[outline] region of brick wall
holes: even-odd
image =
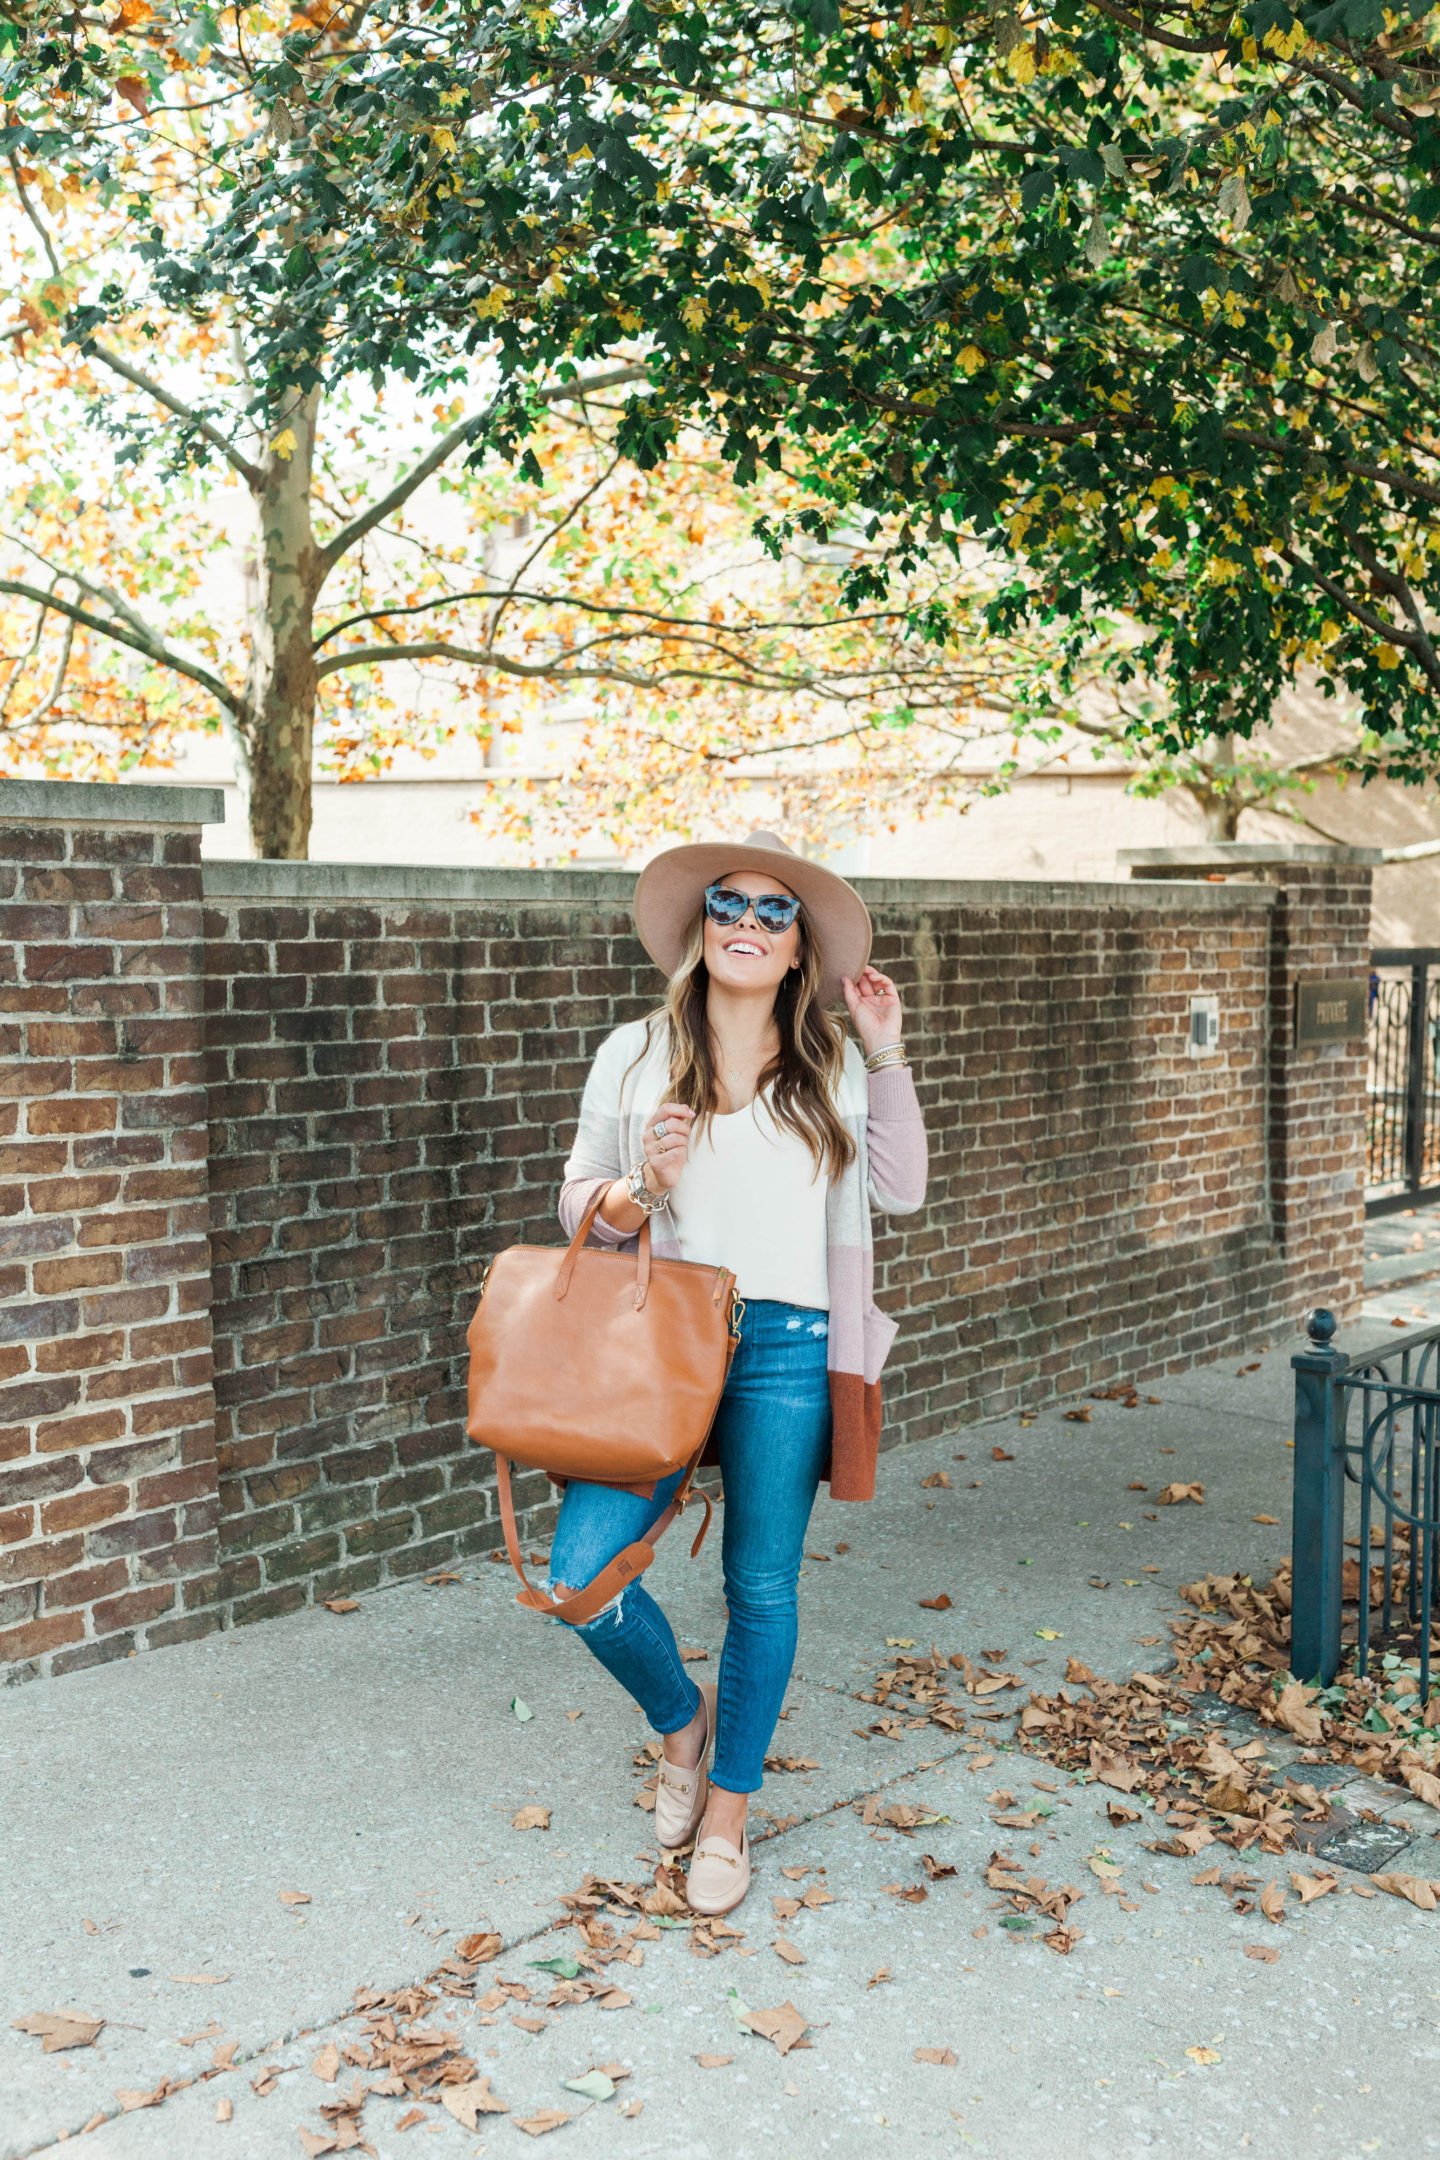
[[[208,1628],[215,1587],[217,1513],[210,1342],[199,822],[217,812],[214,792],[6,784],[0,789],[0,1502],[0,1670],[65,1672]],[[96,796],[117,800],[106,822],[92,822]]]
[[[516,1237],[555,1242],[554,1194],[588,1060],[608,1028],[653,1006],[660,984],[629,929],[629,879],[618,875],[215,863],[204,865],[203,947],[196,941],[194,839],[171,821],[149,833],[152,867],[188,848],[186,893],[128,971],[187,1019],[165,1074],[144,1083],[145,1128],[197,1182],[171,1198],[167,1325],[192,1312],[214,1329],[215,1420],[169,1411],[173,1463],[145,1465],[96,1537],[146,1539],[169,1507],[219,1506],[218,1533],[177,1517],[158,1545],[125,1545],[125,1594],[169,1601],[126,1618],[107,1589],[65,1608],[85,1638],[11,1637],[16,1676],[402,1578],[499,1542],[488,1461],[463,1440],[464,1334],[485,1259]],[[932,1196],[922,1213],[879,1228],[880,1300],[903,1321],[887,1380],[887,1442],[924,1436],[985,1412],[1121,1374],[1138,1379],[1285,1326],[1317,1293],[1343,1305],[1360,1254],[1359,1121],[1352,1089],[1331,1101],[1275,1038],[1279,975],[1289,969],[1357,973],[1355,907],[1369,873],[1306,870],[1284,885],[868,884],[880,962],[901,980],[932,1141]],[[189,1363],[152,1387],[155,1348],[137,1323],[106,1368],[131,1431],[202,1378]],[[52,1617],[38,1567],[50,1534],[0,1465],[0,1524],[25,1505],[7,1553],[31,1623]],[[68,982],[114,979],[118,936],[73,903],[62,936]],[[193,1205],[207,1172],[194,1089],[195,992],[204,960],[211,1280],[198,1272]],[[113,1323],[87,1307],[41,1317],[51,1295],[29,1277],[15,1286],[26,1316],[69,1359]],[[1189,996],[1220,993],[1222,1054],[1197,1062],[1186,1055]],[[116,845],[121,830],[58,820],[46,829],[65,862]],[[91,1250],[92,1225],[142,1197],[128,1189],[71,1203],[75,1249]],[[19,1059],[6,1082],[22,1134],[43,1097]],[[110,1481],[93,1466],[120,1437],[72,1451],[75,1495]],[[521,1481],[531,1537],[544,1535],[547,1487]],[[178,1504],[149,1482],[169,1469],[203,1481]],[[29,1424],[17,1474],[50,1475]],[[29,859],[0,852],[21,890]],[[112,819],[114,791],[85,790]]]

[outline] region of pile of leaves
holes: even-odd
[[[1028,1926],[1031,1916],[1041,1915],[1054,1923],[1041,1939],[1047,1948],[1066,1956],[1082,1938],[1083,1931],[1069,1924],[1069,1909],[1081,1900],[1084,1892],[1070,1884],[1052,1888],[1046,1880],[1027,1870],[1024,1862],[993,1850],[985,1869],[985,1883],[1002,1894],[1008,1915],[1000,1925]]]
[[[583,1992],[564,1994],[565,1989],[585,1990],[581,1969],[594,1973],[616,1959],[638,1966],[643,1962],[642,1943],[659,1941],[663,1931],[688,1930],[690,1952],[708,1958],[743,1942],[746,1934],[723,1916],[702,1916],[692,1912],[685,1897],[684,1874],[678,1865],[661,1860],[650,1886],[586,1874],[579,1890],[560,1896],[568,1916],[555,1925],[576,1929],[584,1940],[569,1959],[546,1961],[549,1969],[560,1972],[564,1963],[572,1967],[549,2006],[558,2007],[564,2001],[585,1999]],[[603,1996],[608,1982],[590,1982],[588,1992]],[[612,1921],[632,1921],[623,1936],[617,1935]]]
[[[867,1727],[854,1729],[861,1738],[876,1736],[898,1739],[904,1732],[933,1724],[953,1733],[964,1728],[966,1709],[951,1699],[952,1674],[957,1674],[966,1694],[982,1702],[1007,1690],[1022,1690],[1027,1683],[1015,1673],[975,1665],[963,1652],[946,1655],[933,1646],[929,1654],[915,1654],[915,1643],[892,1637],[886,1644],[902,1653],[891,1667],[878,1671],[872,1689],[861,1694],[859,1699],[879,1707],[885,1714]],[[995,1668],[1008,1653],[1002,1649],[981,1652],[986,1664]],[[978,1714],[1005,1715],[1004,1711]]]
[[[1189,1716],[1192,1704],[1177,1675],[1138,1672],[1122,1683],[1100,1679],[1073,1656],[1067,1664],[1067,1686],[1052,1696],[1033,1693],[1019,1720],[1019,1746],[1120,1795],[1108,1804],[1115,1825],[1140,1820],[1140,1810],[1128,1803],[1133,1794],[1146,1800],[1166,1832],[1155,1849],[1179,1855],[1195,1854],[1218,1838],[1240,1851],[1257,1844],[1278,1854],[1294,1841],[1296,1812],[1321,1821],[1331,1812],[1312,1786],[1287,1780],[1278,1790],[1267,1783],[1264,1743],[1256,1740],[1233,1752],[1217,1735],[1193,1731]]]
[[[1177,1662],[1167,1674],[1137,1671],[1124,1683],[1100,1679],[1075,1657],[1067,1663],[1067,1686],[1054,1695],[1032,1693],[1019,1721],[1018,1744],[1068,1770],[1150,1802],[1170,1833],[1157,1849],[1192,1854],[1214,1841],[1278,1852],[1297,1841],[1296,1823],[1324,1821],[1329,1810],[1312,1783],[1270,1780],[1262,1738],[1235,1749],[1193,1726],[1194,1697],[1212,1695],[1303,1743],[1305,1764],[1340,1763],[1404,1786],[1430,1805],[1440,1807],[1440,1692],[1422,1706],[1417,1664],[1393,1651],[1376,1658],[1363,1679],[1351,1668],[1325,1689],[1295,1679],[1289,1665],[1291,1585],[1288,1561],[1263,1589],[1246,1577],[1209,1575],[1181,1588],[1197,1616],[1172,1622]],[[1359,1562],[1347,1562],[1347,1591],[1358,1596]],[[1135,1820],[1135,1812],[1111,1802],[1112,1820]]]
[[[1356,1671],[1353,1644],[1334,1683],[1323,1689],[1302,1684],[1289,1673],[1291,1570],[1286,1560],[1263,1591],[1246,1577],[1209,1575],[1182,1588],[1181,1595],[1198,1609],[1199,1618],[1171,1623],[1177,1649],[1177,1678],[1182,1688],[1211,1691],[1266,1723],[1283,1725],[1312,1750],[1309,1760],[1346,1764],[1402,1785],[1429,1804],[1440,1808],[1440,1776],[1436,1776],[1436,1754],[1440,1747],[1440,1689],[1422,1704],[1418,1662],[1393,1649],[1373,1658],[1363,1678]],[[1348,1603],[1359,1598],[1360,1563],[1346,1560],[1341,1592]],[[1406,1571],[1403,1549],[1392,1572],[1392,1596],[1405,1597]],[[1379,1607],[1381,1569],[1372,1565],[1372,1603]]]

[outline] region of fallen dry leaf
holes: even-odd
[[[1311,1877],[1293,1870],[1289,1873],[1291,1883],[1300,1895],[1302,1906],[1314,1901],[1328,1892],[1339,1888],[1338,1878],[1333,1875]]]
[[[913,2059],[917,2062],[940,2066],[956,2066],[958,2057],[951,2048],[917,2047],[913,2050]]]
[[[1090,1768],[1098,1781],[1126,1793],[1133,1791],[1144,1782],[1144,1771],[1129,1758],[1107,1749],[1098,1741],[1091,1741],[1089,1750]]]
[[[951,1609],[953,1602],[948,1594],[942,1592],[933,1597],[920,1599],[918,1602],[921,1608],[931,1610],[942,1611]]]
[[[456,1946],[456,1955],[468,1964],[478,1964],[492,1960],[498,1955],[502,1946],[502,1938],[498,1933],[474,1932],[460,1939]]]
[[[1205,1486],[1199,1482],[1186,1483],[1177,1481],[1165,1486],[1157,1496],[1157,1505],[1174,1505],[1189,1501],[1199,1505],[1204,1503]]]
[[[752,2034],[771,2041],[781,2055],[785,2055],[802,2042],[810,2021],[788,2000],[775,2008],[746,2011],[742,2022]]]
[[[939,1863],[931,1854],[925,1853],[920,1856],[928,1880],[933,1881],[956,1876],[957,1870],[954,1865]]]
[[[695,2058],[702,2068],[711,2068],[727,2066],[733,2062],[733,2056],[728,2054],[716,2054],[702,2053]]]
[[[529,2118],[515,2118],[516,2127],[533,2137],[541,2136],[558,2128],[572,2119],[567,2112],[554,2109],[544,2109]]]
[[[951,1481],[947,1473],[942,1470],[931,1473],[920,1480],[922,1489],[951,1489]]]
[[[836,1901],[833,1894],[820,1883],[810,1885],[801,1898],[801,1904],[810,1909],[817,1909]]]
[[[550,1808],[534,1804],[523,1806],[511,1819],[511,1827],[520,1830],[548,1830],[550,1826],[551,1812]],[[547,2128],[554,2127],[554,2124],[546,2124]],[[569,2120],[567,2115],[561,2120]]]
[[[233,2117],[233,2102],[228,2098],[220,2098],[217,2103],[215,2118],[216,2123],[229,2123]]]
[[[42,2038],[42,2051],[48,2053],[92,2045],[104,2027],[105,2021],[79,2012],[34,2012],[11,2022],[14,2029]]]
[[[997,1462],[1012,1461],[1016,1459],[1014,1455],[1006,1451],[998,1445],[992,1448],[992,1459]]]
[[[1266,1918],[1276,1925],[1281,1924],[1283,1917],[1283,1908],[1286,1901],[1286,1893],[1278,1884],[1271,1882],[1265,1885],[1261,1892],[1259,1901],[1260,1909]]]
[[[891,1969],[887,1964],[877,1970],[867,1983],[867,1991],[879,1985],[890,1983],[892,1979]]]
[[[795,1944],[782,1937],[776,1939],[772,1946],[777,1955],[789,1964],[796,1965],[804,1964],[806,1960],[804,1955]]]
[[[1141,1820],[1141,1812],[1118,1801],[1112,1800],[1106,1803],[1106,1815],[1111,1825],[1117,1827]]]
[[[1271,1964],[1278,1961],[1280,1954],[1278,1948],[1266,1945],[1244,1945],[1244,1955],[1250,1959]]]
[[[439,2094],[441,2104],[463,2128],[472,2130],[477,2129],[480,2115],[492,2113],[509,2113],[508,2109],[490,2089],[490,2078],[485,2076],[463,2084],[441,2086]]]
[[[116,2096],[124,2112],[132,2112],[157,2106],[161,2104],[173,2088],[168,2078],[162,2077],[156,2088],[149,2093],[130,2089],[116,2089]]]
[[[689,1647],[682,1647],[680,1651],[681,1659],[683,1663],[708,1661],[708,1650],[703,1648]]]
[[[282,1890],[279,1894],[279,1901],[287,1907],[292,1908],[307,1905],[312,1901],[310,1894],[295,1890]]]
[[[1222,2059],[1218,2052],[1206,2046],[1195,2046],[1185,2049],[1186,2057],[1201,2066],[1219,2064]]]
[[[232,1976],[203,1973],[170,1975],[171,1983],[178,1984],[213,1986],[227,1984]]]
[[[1280,1722],[1298,1738],[1309,1744],[1319,1743],[1323,1736],[1323,1724],[1321,1714],[1314,1706],[1311,1698],[1314,1691],[1307,1689],[1304,1683],[1292,1680],[1282,1690],[1276,1701],[1275,1713]]]
[[[424,2108],[416,2106],[406,2112],[394,2125],[394,2129],[398,2132],[403,2132],[425,2121],[426,2117]]]
[[[337,2139],[332,2136],[313,2132],[302,2127],[297,2131],[308,2160],[319,2160],[319,2156],[337,2150]]]
[[[359,1610],[359,1602],[355,1599],[342,1597],[322,1601],[324,1608],[331,1613],[343,1615]],[[328,2147],[320,2147],[321,2150],[331,2149]]]
[[[1440,1777],[1418,1763],[1402,1764],[1402,1773],[1405,1783],[1412,1793],[1431,1807],[1440,1810]]]
[[[319,2080],[333,2084],[337,2078],[341,2060],[338,2048],[334,2042],[328,2042],[321,2049],[311,2063],[311,2072]]]
[[[633,1998],[629,1993],[620,1988],[613,1988],[598,1998],[598,2007],[603,2011],[616,2011],[633,2006]]]
[[[1436,1885],[1429,1880],[1401,1871],[1372,1873],[1369,1880],[1376,1888],[1408,1901],[1425,1912],[1437,1910]]]
[[[1252,1517],[1252,1521],[1258,1524],[1273,1526],[1278,1525],[1279,1519],[1271,1515],[1262,1513]]]
[[[178,2037],[177,2044],[189,2048],[208,2040],[215,2039],[224,2029],[220,2022],[212,2019],[206,2027],[191,2035]]]
[[[1068,1955],[1078,1941],[1083,1938],[1083,1931],[1075,1927],[1063,1925],[1058,1925],[1042,1938],[1045,1947],[1061,1955]],[[978,1934],[984,1930],[977,1930]]]

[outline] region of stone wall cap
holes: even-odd
[[[0,821],[91,823],[111,825],[196,826],[224,823],[224,792],[222,788],[158,785],[147,783],[98,783],[0,778]]]
[[[202,862],[202,885],[206,897],[265,900],[376,902],[468,901],[477,903],[598,905],[628,910],[635,885],[634,872],[579,868],[525,869],[477,865],[414,865],[210,858]],[[1037,881],[857,878],[852,882],[870,907],[952,907],[957,909],[1095,907],[1178,911],[1241,906],[1273,907],[1277,889],[1268,884],[1093,881]]]
[[[1290,842],[1209,842],[1167,847],[1118,849],[1116,863],[1136,874],[1172,875],[1195,869],[1236,871],[1292,865],[1379,865],[1384,859],[1381,849],[1328,843]]]

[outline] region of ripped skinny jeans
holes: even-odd
[[[756,1793],[792,1669],[797,1637],[797,1580],[808,1519],[830,1451],[831,1421],[827,1368],[828,1315],[771,1300],[749,1302],[714,1428],[724,1492],[722,1562],[728,1622],[719,1668],[713,1782],[730,1793]],[[700,1705],[699,1691],[683,1665],[669,1620],[640,1580],[627,1585],[616,1602],[573,1631],[643,1710],[654,1733],[664,1736],[689,1725]],[[663,1511],[683,1472],[659,1483],[652,1499],[576,1480],[567,1485],[551,1550],[550,1580],[576,1590],[584,1586]]]

